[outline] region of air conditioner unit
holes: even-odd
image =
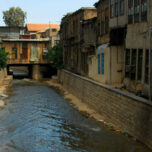
[[[44,56],[48,54],[48,49],[47,48],[43,48],[43,54]]]

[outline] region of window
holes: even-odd
[[[100,21],[98,24],[98,35],[100,35],[101,34],[100,29]]]
[[[143,55],[143,51],[144,50],[140,49],[138,51],[138,69],[137,78],[140,82],[142,78],[142,63]]]
[[[120,15],[124,15],[125,8],[125,4],[124,0],[120,0]]]
[[[101,35],[103,35],[105,31],[105,14],[104,9],[101,14]]]
[[[125,77],[129,78],[130,76],[130,49],[126,49],[125,62]]]
[[[101,56],[101,73],[104,74],[104,53],[102,53]]]
[[[27,59],[28,57],[28,45],[25,41],[22,45],[22,59]]]
[[[141,0],[141,21],[147,21],[147,0]]]
[[[139,18],[140,10],[140,1],[138,0],[134,0],[134,20],[135,24],[137,22],[139,22]]]
[[[100,53],[102,54],[98,54],[98,74],[104,74],[104,53]]]
[[[15,48],[12,48],[12,59],[17,59],[17,48],[13,47]]]
[[[145,83],[147,83],[148,85],[149,79],[149,50],[146,50],[145,57]]]
[[[137,50],[136,49],[132,49],[131,63],[131,80],[135,80],[136,78],[136,56]]]
[[[53,27],[52,32],[56,32],[58,30],[54,28]]]
[[[117,18],[118,14],[118,0],[115,0],[115,15]]]
[[[109,28],[109,16],[108,18],[109,14],[108,16],[109,9],[107,7],[105,10],[105,33],[108,34]]]
[[[111,18],[114,17],[114,0],[110,0],[110,16]]]
[[[100,53],[98,56],[98,74],[100,74],[100,68],[101,70],[100,64],[101,66],[100,62],[101,64],[100,57]]]
[[[48,57],[48,49],[47,48],[43,48],[43,52],[42,55],[43,59],[47,59]]]
[[[133,0],[128,0],[128,23],[131,24],[133,23]]]
[[[104,21],[101,21],[101,35],[105,34],[104,33],[104,29],[105,29],[104,25]]]

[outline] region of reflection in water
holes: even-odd
[[[141,145],[129,140],[122,136],[114,134],[111,132],[99,127],[95,121],[88,119],[83,116],[77,111],[72,107],[61,97],[53,90],[48,87],[36,82],[30,82],[23,80],[15,80],[12,85],[13,85],[12,89],[14,95],[7,99],[7,105],[4,109],[0,111],[0,152],[148,152],[150,151]]]

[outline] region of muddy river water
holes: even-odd
[[[0,152],[151,152],[145,146],[132,140],[122,135],[115,134],[114,132],[108,130],[104,127],[99,127],[95,120],[89,119],[82,115],[74,108],[62,97],[49,87],[37,82],[25,80],[14,80],[11,87],[12,95],[5,100],[7,104],[4,109],[0,109]]]

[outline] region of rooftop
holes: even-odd
[[[59,30],[60,28],[58,24],[28,24],[26,25],[29,32],[30,31],[36,31],[36,32],[40,31],[45,30],[45,29],[50,27],[51,28],[55,28]]]

